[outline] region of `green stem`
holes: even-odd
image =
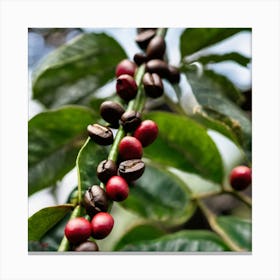
[[[126,111],[135,110],[137,109],[142,110],[142,108],[136,108],[140,102],[141,101],[142,91],[141,89],[142,79],[145,72],[145,66],[141,65],[138,69],[135,75],[135,80],[138,87],[138,91],[136,96],[135,99],[131,100],[128,104]],[[125,135],[125,133],[122,127],[120,126],[116,135],[113,143],[109,153],[108,158],[110,160],[116,161],[118,157],[118,147],[121,140]]]
[[[167,32],[167,28],[158,28],[156,34],[159,36],[165,37]]]
[[[252,200],[247,196],[241,193],[240,193],[233,190],[220,189],[222,190],[211,191],[199,194],[194,194],[192,197],[193,200],[201,199],[206,198],[217,195],[222,194],[227,194],[231,195],[235,197],[240,201],[242,202],[250,208],[252,208]]]
[[[243,194],[233,190],[228,190],[224,191],[224,192],[231,195],[235,197],[241,201],[245,204],[250,208],[252,208],[252,202],[251,198]]]
[[[64,236],[58,248],[59,253],[60,252],[67,251],[70,249],[70,244],[68,240],[65,235]],[[79,205],[77,205],[73,211],[71,216],[69,220],[70,220],[77,217],[81,216],[81,206]]]
[[[205,192],[200,194],[196,194],[192,195],[192,199],[194,200],[206,198],[213,196],[218,195],[222,193],[222,190],[215,190],[217,191],[213,191]]]
[[[90,141],[90,137],[89,136],[80,150],[77,157],[76,162],[78,177],[78,203],[80,204],[82,200],[82,194],[81,183],[80,174],[78,161],[80,157],[80,155],[84,148],[88,143]]]
[[[219,225],[216,220],[216,215],[208,208],[206,206],[201,200],[197,200],[197,203],[200,208],[204,214],[207,219],[209,224],[213,231],[215,231],[223,240],[229,248],[233,251],[240,252],[242,252],[245,251],[236,244],[231,239],[227,234]]]
[[[118,130],[117,134],[116,135],[110,151],[108,157],[109,161],[110,160],[116,161],[118,156],[118,147],[121,140],[125,135],[125,133],[122,127],[121,126]]]

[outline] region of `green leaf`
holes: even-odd
[[[64,236],[64,230],[66,225],[70,218],[72,213],[69,212],[55,225],[49,230],[47,231],[41,239],[40,242],[48,246],[48,250],[51,251],[57,251],[60,244]]]
[[[188,55],[192,54],[202,49],[210,46],[230,37],[235,34],[242,31],[250,31],[252,28],[187,28],[182,34],[180,39],[180,43],[181,57],[183,58]]]
[[[78,106],[68,106],[66,107],[41,113],[37,115],[29,121],[28,128],[28,182],[29,186],[28,191],[29,195],[49,186],[59,180],[75,166],[75,162],[79,149],[83,144],[87,136],[86,126],[91,123],[98,119],[95,114],[87,108]]]
[[[63,204],[65,205],[61,205],[44,208],[40,210],[31,216],[28,220],[28,240],[33,241],[38,241],[43,237],[45,233],[55,225],[68,213],[72,210],[73,210],[73,205],[69,204]]]
[[[150,163],[146,162],[146,167],[143,176],[133,184],[130,184],[130,192],[128,198],[123,202],[121,204],[124,208],[133,212],[144,218],[165,223],[165,225],[171,225],[183,223],[185,221],[192,215],[195,209],[196,205],[190,198],[190,192],[185,183],[177,178],[165,169],[155,166]]]
[[[205,109],[202,105],[202,108],[198,110],[195,110],[194,114],[193,114],[192,118],[196,120],[204,126],[209,129],[212,129],[219,132],[231,140],[238,146],[242,145],[243,139],[243,134],[240,126],[236,124],[236,122],[230,118],[224,115],[209,108],[205,107]]]
[[[213,54],[200,56],[200,57],[195,60],[198,61],[202,63],[202,64],[215,63],[226,61],[233,61],[245,67],[246,67],[251,60],[250,58],[244,56],[239,53],[235,52],[230,52],[232,53],[220,54]],[[188,61],[191,62],[195,62],[192,60]]]
[[[233,216],[220,216],[216,218],[219,225],[236,244],[240,247],[246,250],[251,251],[252,249],[252,225],[251,221],[243,219]]]
[[[244,97],[239,89],[237,89],[231,81],[226,77],[222,75],[218,74],[211,70],[203,70],[203,74],[200,76],[194,71],[186,71],[186,76],[192,87],[192,89],[195,88],[195,92],[204,93],[209,95],[211,94],[224,96],[228,98],[237,104],[242,104],[244,100]]]
[[[142,251],[170,252],[214,252],[229,251],[229,249],[219,237],[215,234],[209,231],[195,230],[190,231],[184,230],[155,239],[151,240],[135,242],[128,244],[121,249],[121,251],[135,251],[133,252]]]
[[[179,116],[171,113],[161,112],[152,112],[145,117],[154,120],[157,124],[159,128],[159,135],[155,142],[144,150],[144,155],[150,159],[163,165],[180,169],[187,172],[195,173],[205,178],[218,183],[222,182],[223,178],[223,163],[219,152],[214,142],[207,133],[206,129],[196,122],[185,116]]]
[[[87,189],[94,184],[99,184],[99,180],[97,177],[96,170],[98,165],[102,160],[107,159],[108,155],[108,149],[95,143],[89,138],[88,138],[85,144],[80,151],[76,162],[78,170],[79,182],[80,186],[83,191]]]
[[[204,179],[197,175],[185,172],[182,171],[175,168],[169,168],[169,171],[181,180],[188,183],[188,187],[192,193],[192,197],[195,197],[211,193],[217,193],[221,191],[221,185]]]
[[[48,55],[35,70],[32,77],[33,97],[48,107],[58,107],[62,105],[80,102],[88,96],[92,94],[100,87],[104,85],[110,80],[114,78],[115,67],[119,61],[126,57],[124,50],[120,46],[114,39],[105,34],[92,34],[84,34],[77,37],[67,44],[57,49]]]
[[[31,252],[37,251],[41,252],[52,251],[56,251],[56,248],[49,244],[45,242],[35,241],[28,241],[28,251]]]
[[[204,74],[201,78],[195,73],[191,71],[186,73],[189,82],[191,86],[193,92],[197,100],[202,107],[204,112],[208,115],[210,119],[214,119],[220,122],[222,122],[229,127],[236,137],[236,139],[245,150],[250,151],[251,149],[251,141],[252,133],[251,122],[243,110],[241,109],[234,103],[223,93],[227,89],[221,90],[215,88],[207,78]],[[214,123],[208,122],[210,128],[215,129]],[[221,127],[215,130],[221,131]],[[234,139],[231,137],[232,141]]]
[[[136,226],[131,229],[123,235],[121,239],[118,241],[114,248],[114,251],[119,251],[120,249],[128,244],[136,242],[143,241],[152,240],[160,237],[164,235],[164,231],[160,229],[153,225],[147,224],[143,224]]]

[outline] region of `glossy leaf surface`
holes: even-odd
[[[163,237],[151,240],[135,242],[135,243],[128,244],[121,249],[123,251],[146,251],[169,252],[216,252],[227,251],[229,250],[222,240],[215,234],[209,231],[202,231],[195,230],[189,231],[181,231],[171,234],[163,236]]]
[[[185,183],[177,178],[166,170],[156,166],[146,163],[145,171],[141,178],[137,180],[134,184],[130,183],[130,190],[128,198],[120,205],[144,218],[169,224],[179,224],[187,220],[192,214],[196,206],[190,198],[190,193]]]
[[[70,42],[60,47],[45,57],[44,59],[35,70],[32,77],[33,97],[48,107],[57,107],[66,104],[80,103],[88,96],[92,94],[100,87],[104,85],[110,80],[114,78],[115,68],[118,62],[126,56],[125,52],[115,40],[106,34],[99,34],[91,33],[89,34],[83,34],[75,38]]]
[[[157,124],[159,128],[159,135],[155,142],[144,150],[144,155],[147,157],[160,164],[177,168],[187,172],[195,173],[205,178],[218,183],[223,180],[223,166],[220,154],[215,144],[207,133],[206,129],[194,121],[187,117],[165,112],[154,112],[147,115],[146,118],[154,120]]]
[[[28,240],[37,241],[41,239],[48,230],[49,230],[54,226],[61,220],[63,219],[66,214],[73,210],[73,205],[69,204],[64,204],[66,205],[61,205],[44,208],[40,210],[31,216],[28,220]]]
[[[233,216],[219,216],[218,218],[217,216],[217,221],[220,226],[235,243],[242,248],[246,250],[251,251],[252,249],[252,225],[251,221],[243,219]]]
[[[181,56],[183,57],[189,55],[198,51],[202,49],[213,45],[224,40],[239,32],[244,31],[250,31],[250,28],[188,28],[181,34],[180,44]]]
[[[60,179],[75,166],[75,161],[79,150],[87,137],[87,133],[86,129],[87,125],[93,123],[98,117],[89,109],[79,106],[68,106],[60,109],[43,112],[37,115],[29,121],[28,130],[28,182],[29,186],[28,193],[30,195],[40,190],[53,184]]]

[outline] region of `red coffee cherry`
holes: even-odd
[[[106,192],[108,197],[115,201],[119,202],[124,200],[128,197],[129,191],[129,187],[126,181],[122,177],[118,176],[114,176],[110,178],[106,185]]]
[[[118,77],[116,85],[116,91],[119,96],[124,100],[128,102],[129,101],[136,97],[138,87],[133,77],[127,74],[123,74]]]
[[[135,159],[139,159],[142,157],[143,153],[142,145],[140,141],[136,138],[132,136],[126,136],[120,141],[119,148],[119,153],[120,157],[124,160]]]
[[[154,142],[158,135],[158,127],[156,123],[154,121],[150,120],[143,120],[139,126],[138,126],[133,135],[136,138],[141,142],[143,148],[149,145]]]
[[[246,166],[238,166],[234,168],[233,168],[230,174],[230,183],[233,189],[237,191],[241,191],[244,190],[251,184],[252,180],[252,173],[251,168],[250,168]]]
[[[79,218],[74,218],[68,221],[68,222],[65,227],[64,232],[66,237],[69,241],[69,242],[73,244],[77,244],[81,243],[85,241],[91,236],[92,230],[91,223],[86,219],[82,217],[77,217]]]
[[[98,239],[102,239],[109,235],[114,225],[114,220],[112,216],[108,213],[104,212],[100,212],[93,217],[91,221],[92,235],[93,238]]]
[[[127,74],[133,77],[134,77],[135,72],[137,68],[137,66],[134,62],[127,59],[125,59],[118,63],[118,64],[115,71],[116,77],[118,77],[123,74]]]

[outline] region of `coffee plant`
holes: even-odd
[[[28,192],[29,196],[49,188],[55,197],[65,176],[72,170],[76,170],[76,182],[67,189],[68,197],[63,203],[43,208],[28,218],[28,251],[57,251],[61,252],[110,251],[218,252],[223,251],[243,252],[252,250],[251,199],[251,89],[243,91],[229,78],[213,70],[211,65],[229,61],[247,68],[251,59],[238,52],[218,54],[205,51],[214,45],[218,47],[221,42],[241,32],[252,32],[246,28],[185,28],[179,36],[180,63],[172,65],[167,55],[176,47],[171,40],[167,43],[166,37],[171,28],[136,28],[134,38],[128,35],[125,46],[121,46],[114,38],[105,33],[78,30],[79,34],[69,41],[63,43],[40,60],[31,73],[32,99],[42,106],[42,110],[28,121]],[[67,33],[67,29],[33,29],[32,32],[43,34],[46,38],[54,32]],[[223,150],[218,138],[229,143],[235,153]],[[126,53],[126,47],[135,45],[139,50],[130,58]],[[224,154],[230,155],[230,160],[225,160]],[[103,94],[106,88],[109,93]]]

